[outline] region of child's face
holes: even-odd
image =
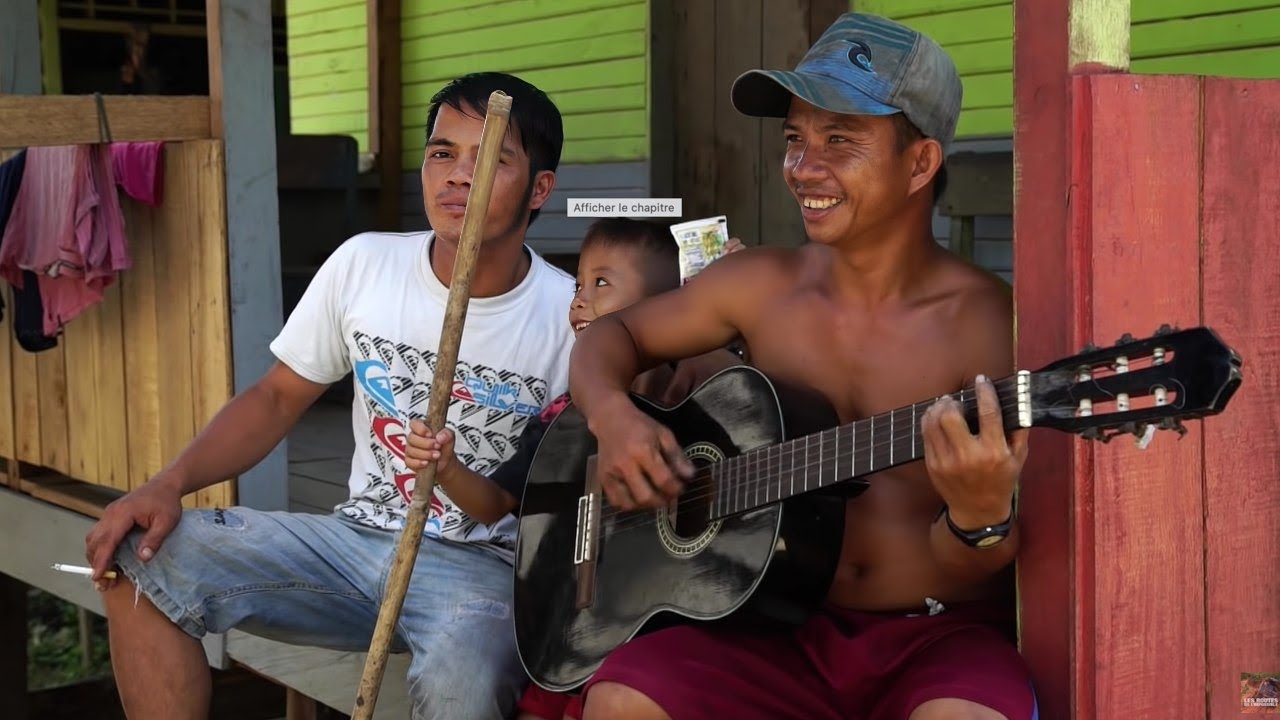
[[[645,278],[641,268],[641,262],[633,250],[593,243],[581,253],[576,280],[576,289],[569,313],[569,320],[575,335],[597,318],[626,307],[646,297]]]

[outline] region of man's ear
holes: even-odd
[[[912,194],[927,186],[937,173],[942,165],[944,159],[942,147],[936,139],[926,138],[916,142],[909,151],[913,157],[909,191]]]
[[[544,170],[536,174],[533,183],[532,191],[530,196],[529,207],[530,210],[538,210],[546,203],[553,191],[555,186],[556,177],[554,171]]]

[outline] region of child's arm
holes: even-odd
[[[492,480],[472,470],[457,460],[453,450],[455,438],[451,430],[445,429],[431,437],[424,422],[414,419],[410,424],[410,432],[406,437],[405,461],[409,469],[417,472],[434,462],[438,462],[435,481],[461,509],[474,519],[485,524],[492,524],[514,510],[518,503],[516,498]]]

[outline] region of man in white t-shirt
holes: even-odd
[[[524,234],[553,189],[562,143],[561,116],[543,92],[511,76],[487,72],[455,80],[432,99],[422,174],[424,206],[433,231],[425,233],[365,233],[348,240],[328,258],[270,348],[279,361],[259,383],[234,398],[184,452],[148,483],[111,505],[85,541],[110,623],[112,660],[123,703],[130,718],[205,718],[212,690],[200,636],[236,628],[291,643],[358,651],[368,647],[414,483],[404,461],[404,435],[410,419],[426,417],[447,295],[489,95],[499,88],[513,97],[510,130],[504,140],[452,388],[448,422],[457,437],[457,455],[477,472],[486,473],[515,452],[522,428],[548,402],[565,391],[573,335],[563,313],[574,292],[574,280],[525,247]],[[527,681],[515,649],[511,604],[515,517],[485,525],[466,516],[438,486],[392,648],[412,652],[409,679],[414,718],[505,718]],[[352,426],[356,443],[349,480],[350,496],[329,515],[258,511],[247,508],[182,511],[180,497],[249,469],[267,455],[326,388],[350,373],[355,381]],[[124,573],[116,582],[101,578],[114,561]]]

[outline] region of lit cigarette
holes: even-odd
[[[93,568],[66,564],[56,564],[50,566],[55,570],[63,572],[88,576],[92,576],[93,572]],[[116,579],[117,573],[111,569],[103,573],[103,578],[108,579]]]

